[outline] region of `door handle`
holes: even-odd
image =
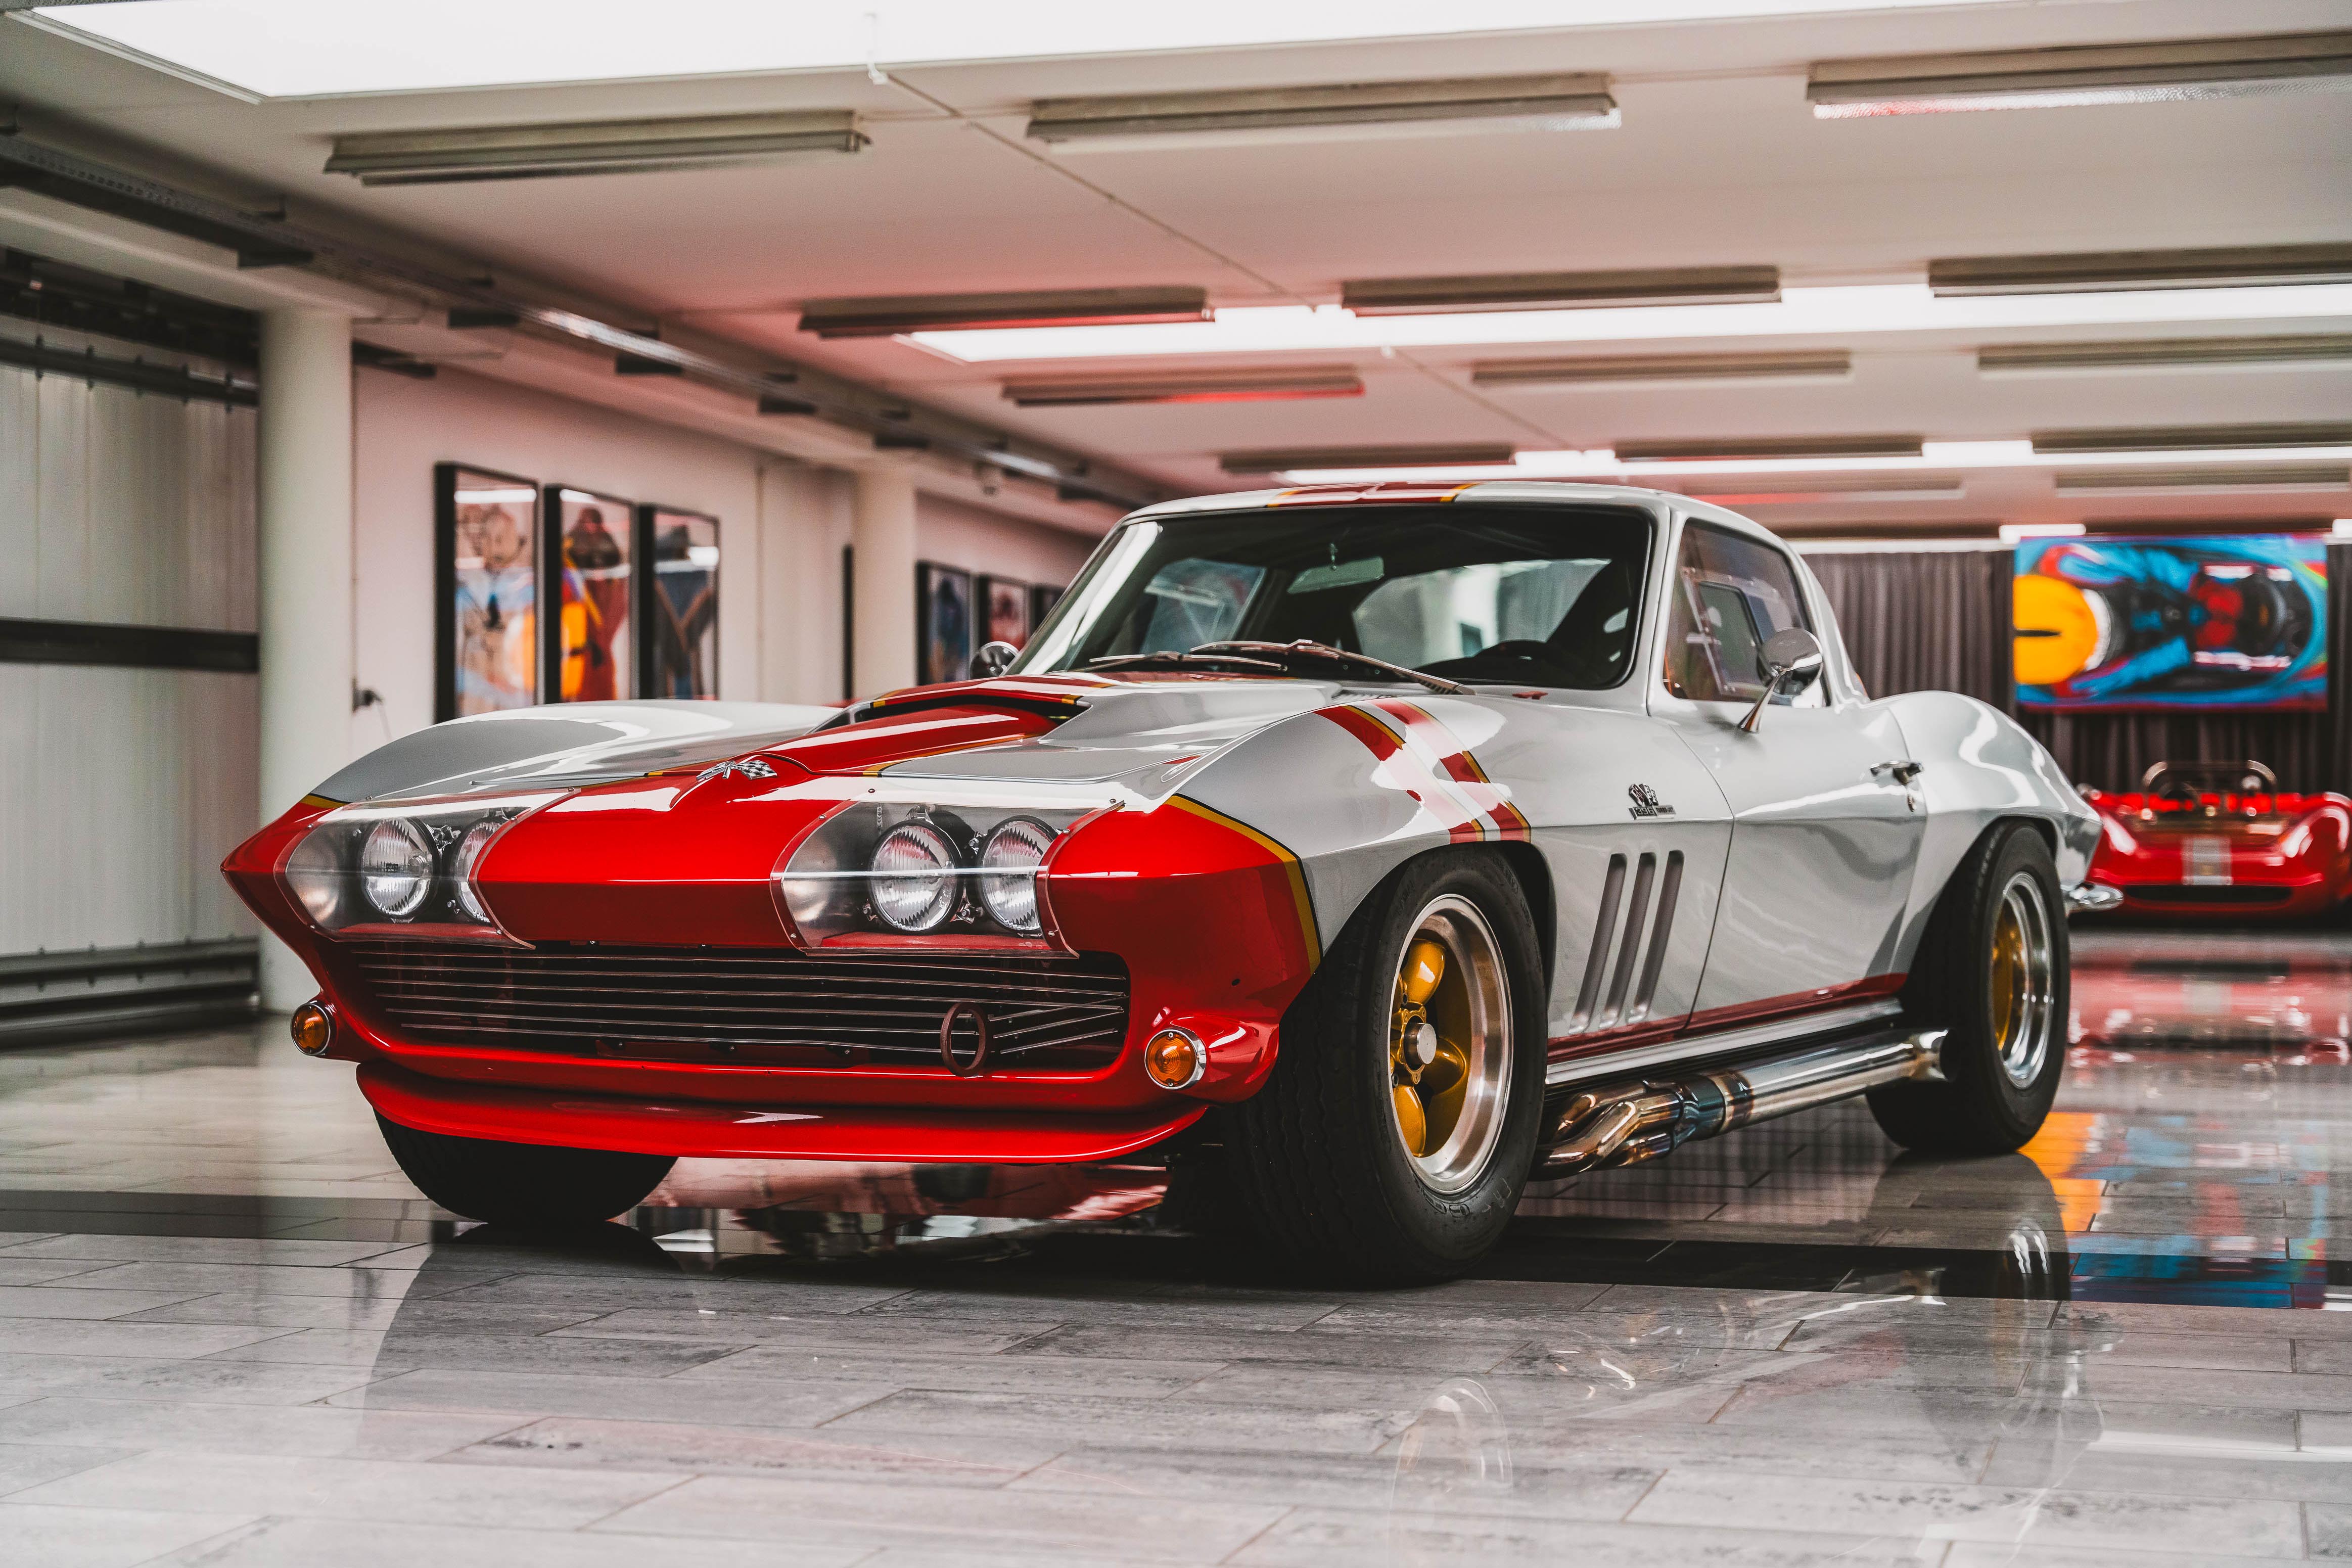
[[[1897,784],[1906,786],[1916,781],[1924,769],[1924,763],[1912,760],[1881,762],[1870,770],[1874,774],[1885,775]]]

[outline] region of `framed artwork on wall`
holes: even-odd
[[[629,501],[560,485],[548,485],[543,504],[549,522],[546,574],[560,594],[551,636],[547,638],[542,684],[551,700],[573,701],[626,699],[637,696],[635,607],[636,507]]]
[[[965,570],[921,561],[917,564],[918,629],[918,684],[930,684],[968,679],[974,646],[974,612],[971,574]]]
[[[1047,617],[1065,594],[1066,587],[1048,584],[1032,584],[1028,590],[1029,604],[1028,628],[1032,635],[1042,628]]]
[[[2177,535],[2027,539],[2016,547],[2011,596],[2016,700],[2021,708],[2083,710],[2322,710],[2327,698],[2327,540],[2323,534]]]
[[[540,700],[543,674],[538,608],[541,562],[541,491],[537,481],[456,463],[436,465],[436,720],[530,706]]]
[[[645,672],[644,695],[662,699],[708,699],[719,696],[719,520],[708,515],[650,503],[640,508],[637,556],[651,565],[640,622],[640,664]]]
[[[979,608],[982,628],[977,642],[1003,641],[1016,649],[1024,647],[1031,627],[1028,584],[993,575],[982,575],[976,580],[975,601]]]

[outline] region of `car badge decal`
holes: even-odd
[[[696,784],[735,774],[756,780],[772,779],[777,774],[772,765],[757,758],[724,760],[705,770],[697,776]]]
[[[1675,816],[1674,807],[1664,803],[1651,786],[1639,783],[1630,785],[1627,792],[1632,803],[1628,815],[1636,819],[1669,817]]]

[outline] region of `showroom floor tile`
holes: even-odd
[[[2080,935],[2070,1077],[2047,1130],[2021,1155],[1970,1163],[1903,1158],[1851,1104],[1761,1126],[1658,1163],[1540,1188],[1478,1277],[1429,1290],[1330,1293],[1265,1274],[1242,1250],[1158,1222],[1164,1172],[1144,1165],[1069,1172],[683,1163],[651,1203],[592,1243],[549,1245],[457,1222],[413,1192],[384,1152],[346,1068],[300,1059],[268,1028],[0,1055],[0,1561],[47,1563],[631,1568],[792,1562],[799,1568],[1023,1564],[1687,1563],[2214,1564],[2352,1555],[2352,939]]]

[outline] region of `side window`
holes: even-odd
[[[1753,700],[1763,689],[1762,646],[1776,632],[1792,626],[1812,629],[1792,565],[1780,551],[1705,523],[1685,524],[1671,594],[1664,664],[1666,689],[1674,695],[1694,700]],[[1820,681],[1795,698],[1799,706],[1821,706],[1826,701]]]

